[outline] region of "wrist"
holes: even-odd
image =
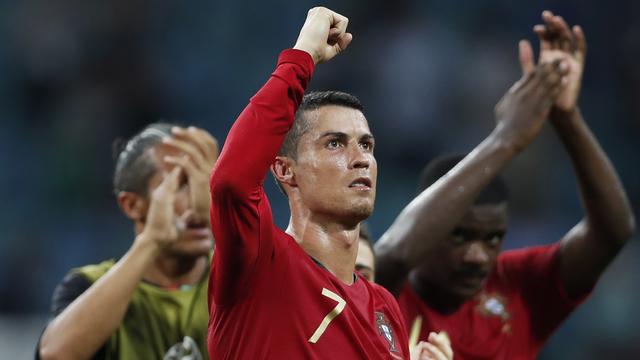
[[[136,254],[136,257],[143,259],[151,259],[156,257],[159,253],[161,249],[160,244],[155,240],[151,234],[143,232],[138,234],[135,239],[130,251]]]
[[[552,107],[550,113],[549,117],[553,120],[556,119],[563,119],[572,117],[576,112],[577,114],[578,109],[577,105],[569,109],[565,109],[555,106]]]
[[[498,125],[487,138],[487,141],[495,151],[504,152],[510,156],[514,156],[526,148],[528,144],[528,142],[524,140],[522,136],[518,136],[514,131],[504,126]]]
[[[557,132],[569,131],[573,129],[578,123],[581,118],[581,115],[578,107],[576,106],[571,109],[566,110],[555,107],[552,108],[549,115],[549,118],[552,125]]]
[[[314,65],[317,65],[319,61],[319,58],[316,52],[309,48],[303,44],[299,43],[296,43],[292,49],[302,51],[308,54],[312,58]]]

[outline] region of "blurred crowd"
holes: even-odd
[[[46,314],[53,288],[69,268],[121,255],[129,246],[134,231],[118,209],[111,188],[113,170],[112,141],[118,137],[128,137],[148,123],[163,119],[202,126],[223,142],[230,125],[273,67],[279,50],[293,46],[304,13],[315,1],[139,1],[24,0],[16,3],[0,2],[0,165],[0,197],[4,201],[0,211],[0,315]],[[341,2],[332,0],[323,4],[349,16],[354,41],[349,51],[313,79],[311,90],[340,89],[359,96],[377,140],[376,155],[380,169],[376,209],[370,223],[375,238],[386,229],[403,206],[415,195],[418,171],[435,155],[450,151],[468,151],[493,128],[493,107],[509,85],[520,76],[516,48],[519,38],[534,39],[532,29],[544,8],[553,10],[586,29],[588,48],[585,81],[580,101],[582,112],[617,168],[636,212],[640,203],[640,173],[635,162],[640,151],[640,16],[640,3],[629,0],[606,3],[571,0],[528,2],[505,1],[378,0]],[[601,359],[605,354],[620,359],[640,358],[640,333],[634,328],[640,317],[633,303],[640,290],[640,246],[633,240],[611,267],[589,301],[575,313],[548,345],[541,358]],[[547,131],[506,170],[512,196],[512,215],[506,248],[554,242],[582,215],[570,163],[553,133]],[[289,215],[283,196],[271,196],[277,222],[284,227]],[[272,181],[267,181],[271,194],[277,191]]]

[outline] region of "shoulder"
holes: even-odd
[[[557,256],[559,252],[560,243],[553,243],[553,244],[523,248],[514,250],[505,251],[499,255],[496,266],[489,279],[489,283],[500,283],[508,285],[519,286],[525,284],[531,284],[531,281],[541,281],[550,277],[556,272]]]
[[[115,259],[109,259],[97,264],[92,264],[72,269],[67,276],[76,274],[84,276],[88,280],[93,283],[111,269],[116,263]]]
[[[102,276],[115,264],[115,260],[109,260],[98,264],[84,266],[70,270],[61,281],[57,284],[52,297],[51,311],[54,316],[61,312],[74,300],[92,286],[93,283]]]
[[[498,257],[496,269],[498,273],[519,270],[534,270],[541,267],[553,265],[556,259],[560,245],[559,243],[553,243],[553,244],[529,247],[502,252]]]

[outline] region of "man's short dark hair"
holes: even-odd
[[[113,190],[116,195],[122,191],[133,192],[144,196],[148,196],[148,182],[157,169],[155,164],[148,150],[160,142],[166,137],[172,137],[171,128],[178,125],[167,123],[154,123],[147,126],[128,140],[118,139],[114,142],[114,155],[116,163],[113,181]]]
[[[294,124],[287,134],[278,154],[280,155],[297,159],[297,147],[300,137],[309,130],[310,126],[309,120],[305,115],[306,112],[317,109],[323,106],[334,105],[341,106],[358,110],[363,112],[363,107],[358,98],[348,93],[337,91],[319,91],[315,92],[311,92],[305,95],[295,114]]]
[[[439,156],[430,161],[421,173],[418,188],[418,193],[420,193],[434,183],[466,157],[466,154],[448,154]],[[498,175],[486,186],[475,200],[475,204],[479,205],[486,204],[497,204],[507,202],[509,198],[509,192],[506,183],[502,177]]]

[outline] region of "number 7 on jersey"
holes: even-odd
[[[340,296],[325,288],[322,288],[322,295],[331,299],[337,302],[337,304],[324,318],[316,330],[313,334],[308,341],[311,343],[315,344],[323,334],[326,330],[331,321],[341,313],[344,309],[346,305],[346,301],[340,297]]]

